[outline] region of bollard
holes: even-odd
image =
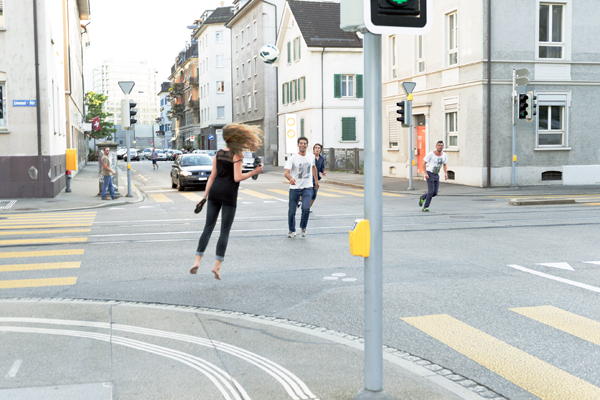
[[[65,192],[70,193],[71,191],[71,178],[72,180],[71,170],[66,170],[66,188]]]

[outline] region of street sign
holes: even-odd
[[[135,84],[135,82],[131,81],[119,81],[118,83],[124,94],[126,94],[126,95],[130,94]]]
[[[529,80],[528,78],[524,77],[517,77],[515,81],[516,86],[519,87],[528,85],[530,81]]]
[[[402,82],[402,85],[405,92],[407,96],[411,94],[413,91],[416,85],[416,83],[414,82]]]
[[[525,68],[523,68],[515,71],[516,75],[517,78],[522,77],[527,77],[529,74],[530,73],[529,69]]]
[[[194,140],[194,135],[191,135],[190,138],[190,140]]]
[[[210,134],[208,137],[209,140],[213,140],[214,139],[214,135]]]
[[[516,87],[525,86],[529,84],[529,79],[527,78],[530,72],[528,68],[523,68],[515,71],[515,77],[516,77],[515,81],[515,85]]]
[[[36,100],[13,100],[13,107],[35,107],[36,105]]]

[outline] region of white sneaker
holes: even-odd
[[[313,213],[313,210],[311,209],[310,208],[309,213]]]
[[[301,229],[301,237],[305,237],[307,236],[306,229]]]
[[[291,231],[289,231],[287,237],[290,238],[294,238],[296,234],[295,232]]]

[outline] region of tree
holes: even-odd
[[[105,138],[110,139],[114,138],[117,130],[112,122],[106,121],[107,118],[114,114],[104,112],[103,108],[107,98],[107,96],[93,92],[86,92],[85,103],[87,107],[86,121],[91,122],[94,118],[98,117],[100,122],[101,129],[98,131],[92,131],[91,134],[100,140]]]

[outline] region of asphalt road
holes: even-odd
[[[384,344],[409,352],[467,377],[510,399],[600,399],[600,372],[596,366],[600,355],[600,250],[600,206],[584,204],[513,207],[502,197],[438,197],[433,200],[430,213],[421,213],[416,196],[386,195],[383,199],[384,231]],[[287,185],[281,175],[262,174],[257,181],[245,180],[240,187],[237,212],[222,270],[222,281],[216,281],[211,274],[218,224],[197,275],[188,274],[206,214],[193,214],[195,203],[204,191],[192,188],[180,193],[169,182],[170,163],[161,163],[157,171],[147,162],[133,163],[134,177],[149,200],[137,204],[96,210],[87,214],[65,215],[65,222],[91,226],[56,227],[57,233],[37,233],[33,223],[16,234],[1,236],[2,252],[73,250],[72,261],[82,263],[70,273],[55,270],[3,271],[2,280],[23,280],[21,287],[0,287],[0,298],[64,298],[122,300],[197,306],[281,317],[363,337],[363,259],[349,255],[348,232],[355,219],[364,217],[362,190],[323,184],[310,218],[306,238],[287,239]],[[63,239],[68,243],[29,243],[44,238]],[[38,278],[58,286],[25,286]],[[17,262],[53,262],[52,257],[42,257]],[[67,276],[72,281],[51,281]],[[78,229],[90,232],[57,232]]]

